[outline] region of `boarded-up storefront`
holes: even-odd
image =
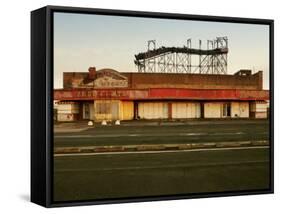
[[[108,121],[114,120],[118,120],[120,119],[119,108],[120,110],[119,104],[120,106],[120,101],[118,100],[98,100],[94,102],[94,120],[97,121],[107,120]]]
[[[121,113],[122,112],[120,120],[130,120],[134,119],[134,103],[131,101],[121,101],[121,111],[122,109]]]
[[[222,117],[221,108],[222,103],[213,102],[209,102],[204,104],[204,117],[207,118],[220,118]]]
[[[231,102],[231,117],[234,118],[248,118],[249,116],[249,102]]]
[[[74,121],[78,119],[79,111],[79,104],[74,102],[60,102],[57,108],[57,120],[60,121]]]
[[[229,102],[206,102],[204,105],[204,117],[207,118],[226,118],[231,117],[231,103]]]
[[[132,120],[134,117],[134,105],[132,101],[109,100],[96,100],[94,104],[94,115],[92,119],[96,121],[100,121],[105,120],[109,121],[120,120]]]
[[[138,115],[140,119],[167,119],[168,117],[168,103],[160,102],[142,102],[138,104]]]
[[[200,103],[184,102],[179,102],[175,103],[172,103],[172,118],[175,119],[193,118],[200,118]]]
[[[253,118],[267,118],[267,113],[268,103],[263,101],[255,101],[250,104],[250,116]]]
[[[83,119],[88,120],[94,120],[94,102],[84,102],[83,105]]]

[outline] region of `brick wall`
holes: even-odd
[[[71,88],[77,84],[75,83],[85,80],[83,79],[88,77],[88,72],[64,72],[63,75],[63,88],[67,89]]]
[[[262,86],[263,82],[262,80],[263,76],[262,71],[260,71],[252,75],[243,76],[237,75],[222,75],[200,74],[170,74],[136,73],[120,73],[128,78],[130,88],[142,89],[147,88],[178,88],[201,89],[235,89],[258,90],[262,90]],[[64,82],[63,86],[65,89],[75,87],[79,82],[83,81],[83,79],[88,77],[88,72],[78,73],[71,72],[63,73],[63,78]]]
[[[129,86],[133,88],[178,88],[201,89],[237,89],[258,90],[262,90],[262,71],[255,74],[247,76],[231,75],[192,74],[162,74],[140,73],[123,73],[123,75],[127,76],[129,80]]]

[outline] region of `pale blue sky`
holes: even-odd
[[[228,68],[228,74],[232,74],[240,69],[264,70],[264,88],[269,89],[269,25],[244,24],[179,20],[113,16],[61,13],[54,13],[54,88],[62,88],[62,72],[86,72],[90,66],[94,66],[98,69],[105,68],[111,68],[121,72],[136,72],[137,68],[134,63],[134,55],[147,50],[147,40],[155,39],[158,47],[163,46],[181,46],[186,45],[186,39],[192,38],[192,48],[198,48],[198,40],[202,39],[202,48],[205,48],[207,39],[212,39],[222,36],[227,36],[229,41]]]

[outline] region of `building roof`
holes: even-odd
[[[262,90],[262,83],[263,73],[262,71],[252,74],[250,70],[241,70],[232,75],[197,74],[157,73],[121,72],[111,69],[103,69],[95,71],[95,68],[93,74],[90,72],[67,72],[63,73],[63,89],[78,88],[101,88],[101,84],[103,83],[104,88],[119,88],[141,89],[156,88],[176,88],[199,89],[233,89],[256,90]],[[95,82],[100,82],[100,84],[95,84]],[[113,83],[111,85],[106,83]]]
[[[151,73],[122,73],[112,69],[105,69],[97,70],[93,67],[89,67],[89,72],[78,73],[68,72],[63,74],[64,89],[55,89],[54,96],[54,100],[85,100],[108,99],[135,100],[269,100],[269,90],[262,90],[262,71],[252,74],[250,70],[241,70],[232,75],[195,74]]]

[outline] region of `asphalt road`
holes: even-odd
[[[106,154],[75,154],[54,156],[54,201],[101,199],[113,198],[170,195],[192,193],[200,193],[247,190],[269,189],[270,157],[268,148],[244,148],[213,150],[191,151],[147,152],[127,154],[122,153]],[[267,120],[230,120],[228,121],[193,121],[181,123],[161,123],[153,122],[149,123],[135,122],[121,123],[121,126],[104,126],[96,125],[90,128],[84,123],[70,123],[55,125],[54,147],[75,146],[120,145],[183,143],[222,142],[269,140],[269,124]]]
[[[54,158],[54,201],[77,200],[104,199],[126,197],[152,196],[215,192],[269,189],[269,148],[241,148],[239,149],[230,149],[207,151],[181,151],[161,153],[107,154],[72,156],[62,156]]]
[[[158,144],[187,143],[216,142],[243,141],[269,140],[269,122],[266,120],[230,120],[222,121],[218,120],[216,121],[193,121],[182,123],[163,123],[159,124],[155,122],[154,123],[130,122],[125,123],[121,122],[121,126],[110,125],[106,126],[102,126],[98,125],[91,128],[85,126],[86,122],[77,124],[60,124],[55,130],[60,131],[54,134],[54,147],[77,146],[120,145]]]

